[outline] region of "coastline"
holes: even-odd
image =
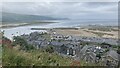
[[[35,22],[31,23],[18,23],[6,24],[2,24],[4,23],[0,24],[0,28],[11,28],[23,26],[33,25],[40,24],[46,24],[55,23],[57,22]]]
[[[72,28],[68,27],[66,28],[60,27],[62,28],[31,28],[31,30],[48,30],[48,31],[52,30],[57,34],[67,35],[78,36],[92,37],[98,37],[109,38],[118,39],[118,31],[117,30],[113,30],[109,31],[108,29],[108,31],[96,30],[90,30],[87,28],[79,28],[81,27],[77,28],[73,27]],[[114,28],[113,27],[113,29],[114,29]]]
[[[28,33],[35,31],[51,31],[51,30],[55,32],[57,34],[67,35],[78,36],[94,37],[112,38],[117,39],[118,39],[118,30],[117,26],[104,26],[96,25],[88,26],[90,25],[86,26],[82,26],[70,27],[55,27],[52,25],[50,25],[58,22],[37,22],[35,23],[21,23],[17,24],[19,23],[15,24],[2,24],[0,28],[4,28],[2,29],[6,31],[5,32],[6,36],[11,36],[12,38],[12,35],[16,35],[21,34],[19,35],[23,34]],[[16,31],[20,33],[18,33],[14,32]],[[27,27],[27,26],[31,26],[32,27]],[[53,26],[54,27],[49,27],[49,26]],[[12,29],[12,28],[16,28],[17,29]],[[5,30],[6,29],[10,29],[9,30]],[[111,28],[110,29],[110,30],[107,29]],[[26,27],[21,27],[24,26]]]
[[[2,24],[1,23],[0,28],[9,28],[16,27],[30,25],[27,23],[21,23],[17,24],[18,23],[14,24]]]

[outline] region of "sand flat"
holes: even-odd
[[[56,30],[55,30],[57,34],[70,35],[76,36],[80,36],[93,37],[100,37],[96,34],[92,32],[102,33],[103,34],[102,37],[107,38],[118,38],[118,31],[106,31],[108,32],[104,31],[95,30],[81,29],[76,30],[72,29],[63,30],[65,29],[60,30],[62,29],[58,29]]]

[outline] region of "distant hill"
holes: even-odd
[[[17,23],[26,22],[26,23],[29,22],[38,22],[42,20],[59,20],[68,19],[66,18],[55,18],[47,16],[31,15],[27,15],[21,14],[10,13],[2,12],[2,22],[6,22],[13,23],[11,22],[15,23],[19,22]]]

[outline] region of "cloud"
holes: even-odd
[[[90,18],[111,18],[109,19],[115,18],[115,19],[117,18],[117,14],[118,10],[117,11],[118,6],[117,2],[52,2],[46,1],[48,2],[4,2],[2,6],[3,8],[3,12],[7,12],[16,13],[23,14],[38,15],[45,15],[57,17],[65,17],[73,19],[77,19]]]
[[[3,0],[4,3],[5,2],[118,2],[120,0]],[[1,0],[1,1],[2,1],[2,0]]]

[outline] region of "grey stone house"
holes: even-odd
[[[97,59],[96,54],[97,56],[96,51],[97,51],[96,46],[92,45],[93,46],[89,45],[87,45],[83,47],[80,52],[80,59],[82,60],[86,60],[84,61],[89,62],[96,63],[97,61]]]
[[[36,32],[32,32],[34,33],[30,33],[29,35],[22,35],[20,36],[26,40],[28,44],[32,45],[36,48],[38,49],[44,47],[46,47],[48,44],[48,40],[45,39],[41,34],[41,33]],[[43,34],[44,33],[42,33],[42,34]]]
[[[55,47],[55,51],[57,51],[59,53],[71,56],[78,56],[78,54],[80,51],[80,47],[78,43],[74,43],[69,41],[60,42],[56,41],[52,41],[51,43],[50,41],[50,45],[54,46]]]
[[[112,50],[108,51],[106,55],[106,59],[110,62],[111,66],[117,66],[119,61],[120,56],[115,50]]]

